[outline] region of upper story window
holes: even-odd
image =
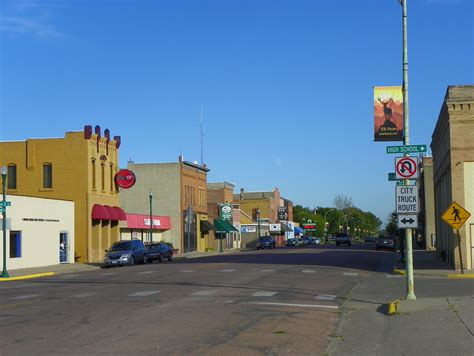
[[[44,163],[43,166],[43,188],[48,189],[52,189],[53,185],[52,163]]]
[[[101,165],[101,190],[104,191],[105,189],[105,165],[103,162]]]
[[[114,166],[112,162],[110,165],[110,180],[109,178],[110,184],[110,192],[113,193],[114,191]]]
[[[9,164],[7,167],[7,189],[17,189],[17,166],[14,164]]]
[[[92,184],[92,189],[95,190],[96,190],[96,161],[94,158],[91,162],[91,166]]]
[[[198,196],[199,207],[202,207],[200,208],[206,207],[207,204],[206,199],[206,190],[201,188],[199,188],[199,198]]]

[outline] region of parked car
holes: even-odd
[[[271,248],[275,248],[276,246],[276,241],[270,236],[262,236],[258,239],[257,244],[257,251],[258,249]]]
[[[296,246],[297,242],[295,238],[289,238],[291,239],[287,239],[286,244],[286,246]]]
[[[124,240],[113,243],[108,250],[105,250],[106,254],[104,258],[104,267],[107,267],[117,265],[133,265],[136,263],[147,263],[147,257],[145,251],[145,246],[141,240]]]
[[[373,236],[367,236],[364,238],[364,242],[377,242],[377,238]]]
[[[173,256],[173,249],[165,243],[161,242],[151,242],[153,243],[148,243],[144,246],[146,246],[146,250],[147,260],[150,262],[157,260],[157,261],[162,262],[165,258],[172,262]]]
[[[328,243],[332,243],[335,242],[335,237],[331,235],[330,234],[327,238]]]
[[[387,250],[396,251],[397,246],[396,239],[394,236],[388,236],[380,235],[377,240],[376,246],[376,250]]]
[[[295,246],[301,246],[303,245],[303,241],[302,238],[298,237],[299,238],[295,238]]]
[[[321,244],[321,239],[319,237],[315,237],[311,239],[311,245],[316,245]]]
[[[337,246],[339,246],[342,244],[346,244],[349,246],[351,246],[351,240],[350,236],[346,233],[337,233],[335,237],[335,241]]]
[[[306,246],[311,244],[311,238],[307,236],[303,236],[302,239],[303,245]]]

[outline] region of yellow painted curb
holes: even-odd
[[[388,304],[388,315],[393,315],[398,313],[398,306],[400,301],[398,300],[394,300]]]
[[[448,278],[465,279],[474,279],[474,274],[448,274],[447,276]]]
[[[394,269],[393,272],[394,274],[405,275],[406,275],[406,271],[404,270]]]
[[[51,276],[55,274],[54,272],[44,272],[46,273],[41,273],[26,275],[21,276],[4,278],[0,278],[0,282],[14,281],[19,280],[23,280],[27,279],[43,277],[47,276]]]

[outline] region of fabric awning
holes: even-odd
[[[119,208],[121,207],[114,206],[113,209],[114,209],[116,214],[117,214],[118,220],[124,221],[127,220],[126,214],[123,209]]]
[[[205,220],[201,220],[200,223],[200,228],[201,232],[210,232],[208,231],[214,230],[214,226],[209,222]]]
[[[91,218],[93,219],[100,220],[109,220],[109,215],[107,209],[103,206],[99,204],[94,204],[92,208],[91,214]]]
[[[231,223],[226,220],[219,219],[215,219],[214,222],[215,232],[218,233],[225,233],[238,232],[238,231]]]
[[[294,233],[298,234],[302,234],[303,233],[303,229],[300,228],[295,226],[294,229]]]
[[[106,209],[109,217],[109,220],[114,221],[118,221],[118,217],[115,210],[112,207],[108,205],[106,205],[102,206]]]

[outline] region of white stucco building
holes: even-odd
[[[7,195],[7,200],[12,203],[7,209],[6,253],[7,259],[7,270],[11,270],[23,268],[47,266],[62,263],[74,263],[74,203],[70,201]],[[3,239],[0,244],[0,267],[3,266]]]

